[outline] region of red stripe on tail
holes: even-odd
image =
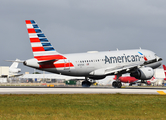
[[[29,29],[27,29],[28,31],[28,33],[36,33],[35,29],[33,28]]]
[[[40,42],[40,39],[38,38],[30,38],[30,41],[31,43],[36,42]]]
[[[32,47],[32,51],[34,52],[38,52],[45,51],[43,47]]]
[[[25,20],[26,24],[31,24],[31,21],[29,20]]]

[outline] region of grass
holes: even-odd
[[[113,94],[53,94],[55,95],[49,94],[45,94],[43,95],[0,95],[0,119],[3,120],[11,119],[12,120],[23,120],[21,119],[30,120],[28,119],[35,120],[41,119],[54,120],[79,120],[77,119],[84,120],[99,120],[122,119],[166,119],[166,96],[162,95],[135,95]]]

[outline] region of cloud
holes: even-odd
[[[82,1],[74,0],[46,0],[48,1],[42,0],[11,0],[4,0],[6,1],[1,0],[0,9],[0,17],[1,15],[0,24],[1,39],[0,50],[0,57],[1,65],[10,65],[10,63],[7,63],[3,60],[9,59],[13,59],[13,60],[17,58],[25,60],[33,57],[25,24],[25,19],[33,19],[37,22],[39,26],[48,38],[57,51],[64,54],[68,53],[81,52],[85,52],[91,50],[106,51],[110,50],[123,49],[133,49],[141,47],[143,48],[152,50],[165,59],[164,48],[165,50],[165,41],[166,37],[165,35],[166,23],[165,25],[166,17],[166,1],[160,0],[159,1],[153,0],[117,0],[103,0],[105,1],[97,0],[80,0]],[[25,71],[34,70],[23,66],[20,67]]]

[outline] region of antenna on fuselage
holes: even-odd
[[[140,49],[141,51],[141,47],[139,47]]]

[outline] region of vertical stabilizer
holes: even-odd
[[[25,20],[28,32],[31,45],[34,57],[35,58],[39,61],[44,61],[56,59],[63,59],[65,58],[56,51],[55,50],[47,38],[38,26],[36,22],[33,20]]]
[[[18,67],[19,62],[21,62],[21,60],[17,59],[14,61],[13,62],[11,66],[10,65],[9,71],[10,75],[14,75],[16,73],[21,72],[21,69],[19,68]]]
[[[14,63],[13,61],[13,63],[10,67],[10,69],[16,69],[18,66],[20,60],[18,59],[16,59]],[[17,61],[18,61],[18,62],[17,63]]]

